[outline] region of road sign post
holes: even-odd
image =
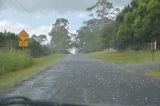
[[[23,49],[29,45],[28,41],[26,41],[29,36],[29,34],[24,30],[22,30],[18,35],[18,37],[22,40],[20,41],[19,42],[19,46],[22,47],[23,51],[25,50]]]

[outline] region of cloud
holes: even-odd
[[[95,1],[87,0],[4,0],[0,0],[2,2],[3,8],[11,9],[22,12],[27,13],[38,13],[42,14],[52,12],[50,11],[55,11],[62,14],[70,11],[83,11],[88,7],[89,7],[95,3]]]
[[[24,29],[31,35],[35,34],[38,35],[42,34],[47,35],[48,35],[49,31],[50,32],[52,28],[52,26],[47,26],[43,25],[37,28],[31,30],[29,26],[25,24],[18,22],[16,22],[8,20],[3,20],[1,21],[0,22],[0,31],[2,32],[6,30],[17,34],[22,30]]]
[[[113,5],[113,6],[117,8],[118,7],[119,8],[128,4],[133,0],[109,0]]]
[[[32,36],[34,34],[36,34],[38,36],[42,34],[46,35],[47,37],[47,42],[44,43],[49,43],[51,39],[51,37],[47,34],[51,31],[52,27],[53,26],[49,26],[43,25],[39,27],[30,31],[29,30],[29,34]]]
[[[7,20],[4,20],[0,21],[0,31],[4,32],[3,31],[5,30],[10,31],[15,33],[19,33],[22,29],[28,29],[29,27],[29,26],[19,22],[16,22]]]
[[[48,26],[42,25],[44,26],[41,26],[37,28],[30,31],[29,32],[32,36],[34,34],[39,35],[44,34],[45,35],[49,35],[47,34],[51,31],[52,27],[53,26]]]
[[[53,11],[57,12],[58,13],[63,14],[67,12],[74,11],[85,11],[86,9],[87,8],[95,4],[97,0],[0,0],[0,9],[7,9],[14,10],[20,12],[31,14],[35,13],[42,14],[49,13]],[[125,5],[129,3],[132,0],[108,0],[113,3],[115,7],[120,7]]]
[[[79,18],[83,18],[87,15],[86,14],[81,12],[82,13],[80,13],[76,16]]]

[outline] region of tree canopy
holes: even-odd
[[[49,34],[51,37],[51,43],[54,51],[57,52],[63,53],[67,53],[69,49],[71,41],[71,39],[69,35],[68,26],[69,23],[67,19],[61,18],[60,18],[56,20],[55,24],[53,24],[51,32]]]
[[[158,0],[132,0],[131,3],[119,12],[117,11],[117,13],[116,18],[110,17],[112,15],[113,11],[119,10],[120,9],[114,9],[114,8],[111,3],[107,0],[98,0],[98,2],[94,5],[88,8],[87,11],[90,11],[93,18],[87,21],[86,20],[83,27],[81,27],[78,31],[77,30],[80,43],[79,42],[80,49],[86,52],[101,50],[108,48],[113,48],[119,50],[123,50],[130,49],[137,50],[145,48],[144,45],[146,45],[151,42],[160,40],[160,1]]]

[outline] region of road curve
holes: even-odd
[[[160,106],[160,82],[159,80],[132,73],[129,73],[128,68],[126,69],[122,66],[117,65],[100,60],[96,59],[93,59],[81,54],[77,54],[75,55],[68,55],[64,58],[58,61],[57,63],[29,79],[29,80],[25,81],[19,85],[3,93],[3,96],[25,96],[34,99],[46,100],[51,101],[63,103],[89,104],[109,106]]]

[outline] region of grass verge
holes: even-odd
[[[155,69],[150,72],[145,74],[148,76],[155,77],[160,77],[160,69]]]
[[[152,56],[151,52],[145,51],[138,52],[134,51],[119,52],[113,53],[106,53],[104,51],[100,52],[97,52],[86,54],[92,57],[105,60],[110,62],[122,64],[132,64],[145,63],[152,62]],[[155,58],[154,56],[154,61],[159,61],[160,59],[160,51],[159,51],[154,54]]]
[[[1,75],[6,73],[11,72],[22,69],[28,67],[32,65],[33,61],[32,57],[27,53],[17,50],[13,50],[15,49],[11,50],[1,50],[0,53],[0,73]]]
[[[50,65],[52,64],[62,56],[61,54],[56,54],[48,56],[44,57],[38,58],[33,59],[34,63],[32,66],[25,69],[19,70],[12,72],[6,73],[0,76],[0,91],[1,91],[9,87],[13,86],[18,83],[22,81],[27,79],[33,75],[34,75],[46,68]]]

